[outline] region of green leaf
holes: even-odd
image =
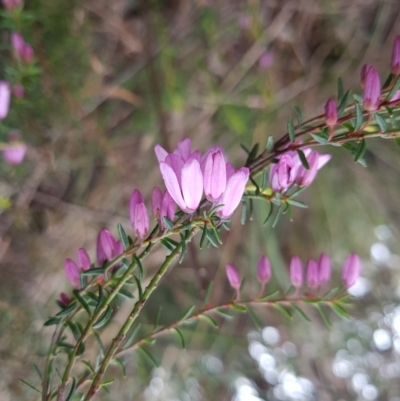
[[[250,306],[247,306],[247,310],[254,323],[257,328],[257,329],[261,330],[263,326],[260,320],[253,310]]]
[[[132,331],[128,338],[127,339],[124,345],[124,349],[128,348],[133,342],[139,330],[140,330],[141,324],[139,323]]]
[[[89,362],[85,360],[81,360],[81,361],[87,369],[87,370],[93,374],[95,374],[95,370],[94,369],[91,365],[90,362]]]
[[[272,228],[275,228],[283,212],[283,208],[281,204],[279,207],[272,225]]]
[[[386,132],[387,128],[387,125],[385,119],[377,113],[376,112],[374,118],[380,129],[382,133]]]
[[[129,246],[129,241],[127,236],[123,227],[119,222],[117,226],[119,236],[123,245],[123,249],[126,250]]]
[[[301,149],[297,149],[297,152],[300,159],[301,163],[306,170],[308,170],[310,169],[308,161],[304,153]]]
[[[89,276],[97,276],[105,274],[106,270],[107,269],[101,268],[93,268],[81,272],[80,275],[84,277]]]
[[[89,306],[85,299],[80,295],[78,290],[76,289],[74,289],[73,292],[74,295],[78,302],[79,302],[89,315],[90,317],[91,315],[91,311]]]
[[[331,303],[333,304],[329,304],[329,305],[334,312],[340,317],[344,318],[345,319],[349,319],[350,317],[347,311],[340,305],[336,303]]]
[[[290,296],[296,292],[296,287],[295,287],[292,285],[291,285],[288,290],[285,294],[285,297],[289,297]]]
[[[398,76],[396,81],[393,87],[388,94],[386,100],[391,100],[392,98],[400,88],[400,76]]]
[[[139,278],[140,282],[142,281],[143,277],[143,267],[139,258],[136,254],[133,254],[133,258],[135,261],[137,265],[139,272]]]
[[[266,225],[272,215],[273,211],[273,204],[274,203],[270,202],[270,208],[266,219],[264,220],[263,225],[264,226]]]
[[[230,313],[222,308],[217,309],[215,311],[219,314],[226,319],[230,320],[233,319],[233,316],[229,314]]]
[[[366,143],[365,139],[362,139],[359,146],[356,154],[354,159],[356,163],[357,162],[364,156],[366,149]]]
[[[207,229],[206,231],[206,235],[207,239],[214,247],[218,248],[218,241],[215,236],[213,231]]]
[[[178,328],[174,328],[174,330],[178,335],[180,337],[180,341],[181,343],[182,349],[186,349],[185,342],[184,338],[181,332]]]
[[[144,348],[143,347],[139,347],[139,351],[140,349],[143,353],[154,366],[154,367],[158,367],[159,365],[149,351],[148,351]]]
[[[284,315],[288,318],[291,319],[292,317],[292,312],[285,306],[278,303],[273,304],[273,306]]]
[[[248,158],[246,164],[250,163],[252,161],[256,158],[259,148],[259,145],[260,144],[256,143],[251,150],[248,156]]]
[[[199,316],[201,317],[199,318],[203,318],[201,319],[205,320],[213,326],[213,327],[218,328],[218,325],[215,320],[208,315],[207,314],[203,314]]]
[[[237,311],[242,313],[247,311],[246,307],[243,306],[239,304],[233,303],[230,305],[230,309]]]
[[[163,309],[162,305],[160,306],[159,307],[157,311],[156,318],[154,324],[153,329],[156,329],[159,323],[159,320],[161,316],[162,309]]]
[[[41,393],[41,391],[39,390],[33,385],[26,381],[22,379],[19,379],[19,383],[20,382],[31,389],[39,393],[40,395]]]
[[[244,225],[245,225],[247,218],[247,205],[246,201],[242,201],[241,218],[241,224]]]
[[[317,142],[323,145],[329,144],[328,143],[328,139],[326,138],[320,134],[311,134],[311,137]]]
[[[269,136],[266,144],[266,151],[269,152],[273,149],[274,145],[274,140],[273,136]]]
[[[339,103],[338,110],[338,116],[340,117],[343,113],[347,105],[348,101],[351,92],[349,89],[343,96],[340,101]]]
[[[195,310],[195,306],[193,305],[187,309],[183,315],[179,320],[181,321],[185,320],[190,316],[191,316],[194,310]]]
[[[204,300],[203,307],[205,304],[206,306],[209,301],[211,294],[214,282],[212,281],[208,284],[205,295]]]
[[[338,102],[343,98],[344,90],[343,82],[341,77],[339,77],[338,79],[337,92],[338,90],[337,96]]]
[[[107,390],[103,387],[110,385],[114,382],[114,379],[109,379],[111,380],[107,380],[100,383],[99,387],[105,389],[103,390]]]
[[[217,211],[223,207],[224,205],[225,204],[220,204],[215,206],[208,212],[208,216],[210,217],[216,213],[216,211]],[[190,227],[191,229],[191,224]]]
[[[241,144],[240,143],[240,147],[245,151],[248,156],[250,152],[245,145]]]
[[[205,222],[204,224],[202,233],[202,234],[199,247],[200,247],[201,250],[203,247],[206,236],[207,227]]]
[[[165,226],[166,227],[170,230],[173,229],[174,225],[174,223],[165,216],[163,217],[162,218],[163,222]]]
[[[330,328],[332,325],[328,317],[324,311],[321,305],[322,304],[316,303],[315,306],[320,314],[321,316],[328,328]]]
[[[73,311],[76,309],[77,305],[75,302],[68,306],[67,306],[56,314],[55,317],[62,317],[68,315]]]
[[[179,244],[174,241],[168,238],[164,238],[160,241],[169,251],[173,252],[175,249],[177,244]]]
[[[124,379],[126,376],[126,369],[124,364],[122,360],[118,358],[116,358],[111,361],[111,363],[112,363],[116,365],[121,368],[123,375]]]
[[[98,333],[97,332],[93,332],[95,338],[99,346],[99,350],[100,350],[99,354],[101,358],[103,358],[105,354],[105,351],[104,346]]]
[[[96,306],[95,311],[99,310],[102,305],[104,301],[104,293],[103,289],[101,285],[98,285],[98,294],[99,294]]]
[[[43,378],[43,377],[41,372],[38,366],[34,363],[32,363],[32,366],[35,371],[39,377],[39,378],[42,382]]]
[[[391,73],[390,72],[383,84],[382,89],[383,90],[387,89],[392,81],[393,78],[393,74]]]
[[[278,290],[276,291],[275,291],[271,294],[265,296],[261,298],[259,298],[259,301],[266,301],[276,297],[276,296],[280,294],[280,291]]]
[[[134,277],[134,278],[136,282],[139,294],[139,298],[142,298],[143,293],[141,283],[139,279],[135,276]]]
[[[107,308],[105,312],[101,315],[95,324],[93,324],[93,329],[97,329],[103,327],[109,320],[111,316],[112,310],[109,305]]]
[[[308,206],[304,203],[303,202],[292,199],[287,199],[287,203],[292,204],[290,205],[296,206],[302,208],[308,208]]]
[[[71,386],[70,391],[65,401],[72,401],[74,395],[76,390],[76,382],[75,378],[72,378],[72,382]]]
[[[71,321],[67,321],[67,324],[70,329],[75,340],[76,341],[78,341],[81,335],[78,325],[75,322]]]
[[[261,189],[261,191],[263,191],[267,188],[269,180],[269,175],[268,170],[264,170],[263,175]]]
[[[120,292],[118,293],[126,298],[130,299],[134,299],[134,295],[127,289],[126,288],[122,288],[118,291]]]
[[[295,132],[292,118],[290,117],[288,121],[287,126],[288,133],[290,140],[292,143],[295,142]]]
[[[310,318],[306,315],[304,311],[300,308],[293,302],[292,301],[291,305],[295,311],[296,310],[306,321],[311,322]]]
[[[303,118],[301,110],[299,107],[295,106],[294,108],[297,118],[297,125],[300,126],[302,124],[303,120]]]
[[[356,115],[354,131],[359,131],[362,125],[363,121],[363,113],[360,104],[357,102],[356,101],[355,106]]]

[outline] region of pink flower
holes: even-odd
[[[27,150],[27,146],[23,143],[18,141],[14,141],[9,143],[2,149],[3,155],[4,160],[8,163],[14,165],[20,164],[23,160],[25,156]]]
[[[358,255],[354,253],[350,253],[346,259],[343,265],[342,274],[342,281],[346,288],[349,288],[354,285],[358,278],[360,273],[361,267],[361,261]]]
[[[274,55],[272,52],[268,51],[267,51],[263,53],[259,59],[259,67],[264,70],[270,67],[273,63],[274,59]]]
[[[25,42],[21,34],[14,32],[11,36],[11,43],[14,50],[14,53],[17,60],[21,60],[26,63],[28,64],[32,62],[34,54],[33,49],[30,45]]]
[[[134,190],[131,196],[130,201],[130,219],[131,223],[134,228],[136,236],[141,240],[145,238],[149,230],[149,218],[148,214],[142,195],[139,190]]]
[[[337,114],[337,106],[335,100],[332,98],[330,98],[325,105],[325,117],[326,125],[329,127],[334,127],[337,122],[338,115]]]
[[[73,285],[77,287],[80,287],[80,271],[73,260],[71,259],[66,259],[64,267],[65,267],[65,271],[68,279],[71,283]]]
[[[271,275],[271,267],[269,259],[265,256],[261,256],[258,263],[257,273],[257,277],[260,282],[264,285],[268,282]]]
[[[206,197],[210,202],[214,202],[224,193],[226,186],[227,182],[226,169],[226,164],[224,156],[221,149],[217,147],[210,150],[205,156],[204,160],[202,161],[201,166],[203,177],[204,190]]]
[[[116,241],[112,234],[107,228],[103,228],[99,233],[97,239],[97,260],[99,265],[102,266],[106,260],[110,261],[123,253],[123,247],[121,241]]]
[[[10,11],[19,6],[22,4],[22,0],[2,0],[3,5],[6,10],[9,11]]]
[[[325,284],[330,280],[331,276],[331,269],[332,271],[331,265],[331,261],[328,255],[324,253],[322,253],[319,259],[318,264],[318,280],[320,285],[324,285]]]
[[[240,289],[241,283],[240,275],[239,274],[235,267],[231,264],[227,264],[226,267],[226,272],[229,283],[230,284],[232,288],[236,289],[237,291]]]
[[[0,81],[0,120],[5,118],[7,116],[9,108],[11,93],[10,88],[8,82],[4,81]]]
[[[300,258],[297,256],[293,256],[290,263],[290,277],[292,285],[297,288],[301,287],[303,283],[303,277],[302,264]]]
[[[298,169],[296,182],[299,187],[309,186],[312,183],[316,176],[318,171],[319,161],[320,156],[318,152],[313,151],[307,156],[307,160],[309,165],[308,171],[302,164]]]
[[[376,70],[373,66],[367,66],[364,71],[365,81],[363,97],[363,102],[365,110],[370,111],[376,111],[379,105],[379,100],[381,92],[379,75]]]
[[[80,271],[89,270],[91,267],[91,261],[86,249],[82,248],[81,247],[78,251],[77,256],[77,266]]]
[[[399,75],[400,73],[400,35],[397,35],[394,41],[392,54],[391,65],[391,70],[394,75]]]
[[[242,198],[245,188],[247,182],[249,178],[250,172],[249,168],[243,167],[235,171],[234,167],[229,163],[226,164],[227,180],[226,187],[224,192],[220,198],[214,204],[220,205],[224,205],[223,207],[217,210],[216,214],[221,218],[226,219],[231,216],[238,206]]]
[[[307,278],[306,276],[307,282],[307,286],[312,289],[316,288],[319,284],[318,275],[318,265],[316,261],[311,259],[310,259],[307,264]]]

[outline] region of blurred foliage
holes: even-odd
[[[62,266],[83,245],[94,255],[96,233],[105,224],[116,233],[116,222],[127,222],[127,206],[131,190],[139,187],[148,199],[153,186],[162,184],[152,147],[158,142],[169,149],[188,135],[202,151],[215,142],[225,148],[237,166],[246,159],[239,145],[265,144],[268,134],[277,138],[285,132],[287,119],[299,105],[307,118],[320,114],[325,100],[336,92],[336,79],[342,75],[346,87],[358,88],[360,66],[366,62],[376,65],[382,74],[388,72],[392,40],[398,32],[400,4],[390,1],[241,0],[141,1],[66,1],[34,0],[27,2],[18,27],[12,27],[3,13],[0,28],[0,78],[13,79],[9,28],[19,29],[35,49],[36,67],[32,79],[26,81],[26,98],[13,100],[10,115],[2,122],[1,139],[12,129],[18,129],[30,147],[27,161],[19,166],[0,165],[0,335],[0,400],[38,400],[36,392],[18,383],[19,377],[39,385],[40,381],[30,363],[41,365],[52,332],[42,324],[55,311],[54,301],[62,290],[70,291]],[[295,253],[305,261],[327,251],[335,260],[334,282],[339,282],[339,269],[348,251],[358,252],[364,259],[363,278],[353,292],[359,299],[352,310],[353,319],[347,323],[332,315],[333,329],[327,330],[316,312],[310,325],[296,317],[290,321],[271,310],[256,310],[266,329],[257,331],[249,315],[238,314],[215,330],[204,322],[182,331],[188,349],[181,351],[178,336],[166,335],[147,348],[159,366],[155,368],[147,355],[138,351],[128,358],[127,378],[123,380],[118,366],[111,369],[108,377],[117,377],[116,382],[100,393],[98,399],[173,400],[317,400],[380,400],[399,401],[400,316],[399,235],[399,151],[394,142],[374,141],[369,144],[366,156],[369,169],[364,169],[340,149],[329,148],[334,158],[320,173],[316,182],[301,196],[310,208],[295,210],[293,224],[283,217],[276,229],[261,226],[269,209],[257,204],[253,221],[242,228],[237,214],[220,250],[199,251],[197,246],[191,244],[185,261],[170,272],[139,318],[144,331],[153,326],[159,305],[164,305],[159,324],[171,323],[192,304],[200,304],[210,281],[215,282],[211,302],[221,302],[231,297],[223,267],[232,261],[246,278],[246,291],[256,295],[255,269],[258,256],[265,251],[271,259],[275,274],[270,290],[286,286],[288,260]],[[144,268],[154,272],[163,256],[161,249],[146,261]],[[115,322],[121,322],[131,306],[125,301],[115,313]],[[265,69],[258,61],[267,50],[273,55],[272,64]],[[117,328],[112,325],[105,334],[111,339]],[[13,207],[4,207],[8,198]]]

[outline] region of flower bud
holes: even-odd
[[[159,187],[155,187],[153,190],[151,199],[152,211],[154,218],[158,221],[160,221],[161,212],[162,204],[163,197],[162,192]]]
[[[25,42],[21,34],[16,32],[14,32],[11,36],[11,43],[14,51],[15,57],[17,60],[21,60],[27,64],[31,63],[33,59],[34,54],[33,49],[30,45]]]
[[[391,63],[391,70],[394,75],[400,75],[400,35],[397,35],[394,41],[393,48]]]
[[[77,266],[80,271],[82,271],[87,270],[91,268],[91,261],[89,256],[87,252],[84,248],[80,248],[78,251],[77,256]]]
[[[364,72],[365,76],[365,83],[363,97],[363,103],[365,110],[370,111],[374,111],[378,109],[380,96],[381,92],[379,75],[376,70],[373,66],[368,66]]]
[[[112,234],[107,228],[103,228],[98,235],[97,240],[97,261],[101,267],[106,260],[110,261],[121,254],[123,251],[123,247],[121,241],[116,241]]]
[[[70,299],[66,293],[62,292],[60,294],[60,299],[61,305],[62,303],[65,307],[66,306],[70,303]]]
[[[312,289],[316,288],[319,284],[318,275],[318,265],[316,261],[311,259],[310,259],[307,264],[307,272],[306,274],[307,286]]]
[[[165,228],[164,223],[162,219],[163,217],[167,217],[170,221],[173,221],[175,217],[175,203],[168,191],[166,190],[164,193],[162,200],[161,211],[160,218],[162,227]]]
[[[241,285],[241,281],[240,276],[238,272],[235,267],[231,264],[227,264],[226,267],[226,272],[228,280],[232,288],[239,290]]]
[[[325,121],[327,126],[330,127],[334,127],[337,122],[338,117],[337,112],[337,106],[335,100],[332,98],[330,98],[325,105]]]
[[[214,202],[222,195],[225,190],[227,182],[226,169],[226,163],[222,152],[219,148],[215,148],[207,154],[202,166],[203,180],[204,190],[207,200]]]
[[[75,263],[72,259],[66,259],[64,267],[65,267],[65,271],[68,279],[74,286],[79,287],[80,285],[80,272]]]
[[[13,93],[15,97],[20,98],[24,98],[25,92],[25,90],[23,86],[21,85],[17,85],[13,87]]]
[[[269,259],[265,256],[261,256],[258,263],[257,273],[257,277],[260,282],[264,285],[268,282],[271,274],[271,268]]]
[[[136,236],[141,240],[143,240],[147,234],[149,230],[149,218],[148,214],[142,195],[139,190],[134,190],[131,196],[130,203],[130,220],[133,227],[135,231]]]
[[[7,116],[9,108],[11,93],[10,88],[8,82],[4,81],[0,81],[0,120],[5,118]]]
[[[13,141],[6,145],[2,150],[4,160],[8,163],[14,165],[20,164],[23,160],[25,156],[27,150],[27,146],[23,143],[18,141]]]
[[[325,284],[330,280],[331,276],[331,261],[328,255],[324,253],[322,253],[319,259],[318,264],[318,280],[320,285],[324,285]]]
[[[354,285],[358,278],[360,273],[361,267],[361,262],[359,256],[354,253],[350,253],[346,259],[343,265],[342,274],[342,281],[346,288],[349,288]]]
[[[303,283],[303,277],[302,264],[300,258],[297,256],[293,256],[290,263],[290,277],[292,285],[297,288],[301,287]]]

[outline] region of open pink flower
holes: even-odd
[[[0,81],[0,120],[5,118],[8,114],[11,95],[11,91],[8,82],[4,81]]]

